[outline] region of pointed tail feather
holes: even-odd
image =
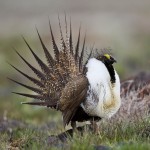
[[[90,54],[89,54],[87,59],[83,67],[83,74],[87,73],[86,72],[86,65],[88,62],[88,61],[91,57],[93,52],[93,48],[92,47]]]
[[[45,81],[46,79],[44,74],[30,64],[15,50],[15,51],[17,54],[28,66],[37,76],[39,79],[40,77],[40,79]]]
[[[29,76],[18,69],[14,66],[12,65],[13,64],[7,63],[11,66],[17,71],[27,78],[32,82],[38,86],[42,88],[44,88],[45,87],[43,83],[38,80],[34,78]]]
[[[49,68],[48,68],[46,64],[45,66],[45,64],[34,52],[29,45],[24,37],[23,38],[23,39],[26,44],[33,55],[39,65],[46,75],[47,74],[49,73]]]
[[[79,31],[78,38],[75,51],[75,59],[78,63],[79,52],[79,48],[80,40],[80,33],[81,27],[80,25]]]
[[[85,47],[86,33],[84,37],[83,45],[80,58],[79,59],[79,68],[81,72],[83,64],[83,59]]]
[[[45,56],[50,67],[51,69],[53,67],[54,63],[54,62],[53,58],[44,44],[41,37],[37,28],[36,29],[37,33],[41,43],[43,49],[45,54]]]
[[[50,32],[51,34],[52,40],[53,48],[56,60],[59,61],[59,50],[56,44],[53,34],[51,26],[50,19],[49,21]]]
[[[9,80],[18,84],[26,88],[39,94],[42,94],[43,92],[43,91],[37,88],[29,86],[17,81],[10,78],[8,78]]]
[[[70,52],[72,56],[74,55],[73,51],[73,47],[72,36],[72,31],[71,22],[71,18],[70,21],[70,33],[69,42],[70,48]]]
[[[67,17],[65,12],[65,23],[66,35],[66,44],[69,44],[68,43],[68,32],[67,21]],[[67,45],[67,46],[68,46],[69,45]]]
[[[41,100],[48,100],[48,98],[43,96],[44,95],[35,95],[23,93],[16,92],[12,92],[12,93],[17,94],[22,96],[31,98]]]
[[[44,106],[52,108],[55,108],[56,110],[57,104],[56,102],[44,101],[46,102],[38,102],[32,101],[34,102],[21,102],[21,104],[35,105],[40,106]]]
[[[62,31],[61,26],[59,15],[58,16],[59,26],[61,39],[62,47],[65,52],[66,49],[66,45],[64,40]]]

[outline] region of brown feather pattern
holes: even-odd
[[[67,125],[72,119],[81,103],[85,100],[88,85],[88,81],[85,75],[85,64],[83,63],[83,59],[85,47],[85,35],[82,48],[80,55],[79,53],[80,41],[80,27],[79,29],[79,33],[77,42],[74,53],[73,49],[71,19],[70,20],[70,34],[68,39],[64,40],[62,31],[59,17],[58,16],[59,22],[60,33],[61,39],[61,46],[59,50],[55,41],[51,25],[49,20],[50,31],[51,35],[54,54],[54,58],[50,53],[43,42],[38,30],[36,29],[41,45],[45,54],[46,59],[48,64],[44,63],[44,61],[39,58],[32,49],[24,37],[23,38],[24,41],[40,67],[41,71],[37,69],[33,66],[25,59],[21,55],[17,50],[16,53],[26,64],[36,75],[38,79],[31,77],[12,65],[11,66],[20,73],[36,85],[38,88],[26,85],[18,81],[11,79],[10,80],[26,88],[27,88],[36,93],[38,93],[38,95],[15,92],[13,93],[32,98],[41,101],[26,102],[23,104],[38,105],[45,106],[57,109],[62,112],[64,121],[64,125]],[[67,25],[67,21],[65,17],[66,29],[66,39],[68,34]],[[90,54],[89,58],[92,55]],[[88,62],[85,60],[86,63]]]

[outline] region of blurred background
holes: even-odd
[[[26,80],[18,73],[11,68],[7,63],[7,61],[13,64],[25,72],[28,72],[32,75],[29,70],[16,54],[12,48],[15,47],[28,61],[37,66],[31,54],[22,39],[21,34],[25,37],[31,46],[39,56],[45,60],[43,52],[39,42],[35,28],[36,25],[42,37],[44,42],[51,52],[52,49],[50,33],[49,32],[49,27],[48,18],[50,18],[55,37],[58,44],[60,39],[58,23],[58,14],[60,15],[63,31],[64,29],[64,12],[66,12],[69,21],[70,15],[72,20],[73,38],[74,44],[76,43],[79,26],[82,24],[82,41],[86,30],[87,34],[87,39],[86,44],[89,49],[95,42],[94,47],[100,49],[105,48],[109,48],[113,49],[114,56],[116,57],[118,62],[115,67],[116,67],[122,80],[143,71],[150,71],[150,0],[132,0],[128,1],[118,0],[65,0],[12,0],[0,0],[0,117],[6,116],[10,118],[21,119],[25,118],[27,122],[36,123],[40,123],[45,120],[47,121],[52,120],[56,121],[58,117],[52,117],[59,114],[44,108],[31,107],[19,104],[21,101],[30,100],[19,96],[15,95],[10,92],[14,91],[23,92],[27,90],[7,80],[7,76],[26,83]]]

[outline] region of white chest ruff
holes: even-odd
[[[115,71],[116,82],[113,87],[110,81],[110,76],[108,71],[104,64],[100,61],[94,58],[93,57],[92,59],[90,59],[87,65],[88,70],[86,75],[88,79],[90,85],[87,93],[87,97],[86,99],[81,105],[85,112],[92,116],[97,116],[103,118],[108,118],[110,117],[117,112],[120,106],[120,83],[119,78],[116,72]]]

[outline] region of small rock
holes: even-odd
[[[95,148],[93,149],[98,150],[111,150],[111,148],[107,146],[99,145],[93,147]]]

